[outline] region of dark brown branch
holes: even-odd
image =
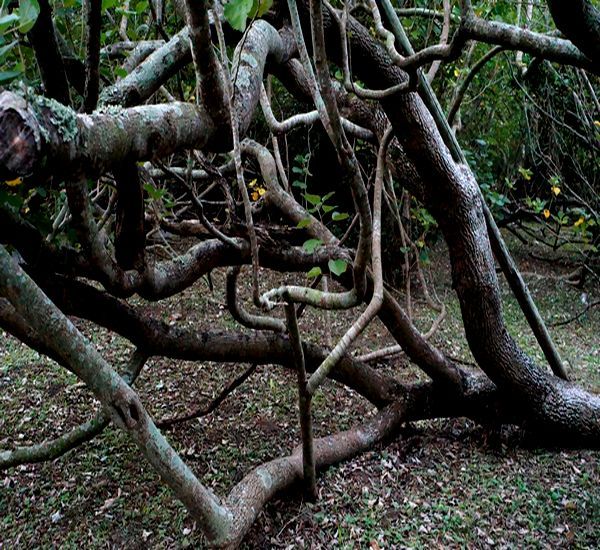
[[[600,300],[596,301],[590,302],[582,311],[568,319],[563,321],[555,322],[550,324],[551,327],[555,327],[564,326],[573,322],[579,319],[587,313],[591,309],[595,307],[600,306]]]
[[[600,62],[600,11],[588,0],[548,0],[548,5],[553,19],[558,29],[582,51],[586,56],[596,64],[596,68]]]
[[[312,396],[308,390],[304,352],[297,320],[295,304],[287,301],[285,308],[287,332],[292,348],[293,362],[297,375],[297,381],[300,423],[302,442],[302,455],[304,488],[305,496],[311,501],[315,501],[317,496],[312,416],[311,408],[312,402]]]
[[[203,331],[190,331],[169,325],[160,321],[147,311],[139,310],[85,283],[55,276],[49,277],[42,273],[33,273],[34,277],[48,295],[64,312],[93,322],[119,334],[150,354],[185,360],[225,362],[248,362],[256,364],[280,364],[288,367],[292,364],[291,349],[286,335],[263,332],[250,334],[215,330]],[[378,406],[382,406],[394,399],[401,387],[394,379],[347,356],[340,363],[332,374],[332,378],[350,387]],[[316,368],[327,355],[327,351],[316,345],[303,342],[308,371]]]
[[[228,123],[230,116],[223,71],[215,53],[211,39],[211,34],[208,13],[208,2],[204,0],[185,0],[186,15],[189,31],[189,37],[196,74],[197,87],[202,103],[213,118],[217,127]]]
[[[115,257],[120,267],[125,270],[132,269],[143,272],[145,264],[145,253],[146,235],[144,225],[144,200],[143,187],[137,164],[133,162],[125,162],[122,167],[114,171],[117,189],[115,236]]]
[[[492,214],[484,200],[480,190],[480,200],[488,231],[489,238],[511,288],[517,299],[553,371],[561,377],[566,378],[566,374],[558,352],[541,317],[525,283],[519,275],[518,269],[506,246]],[[429,83],[421,76],[421,84],[423,101],[433,117],[435,123],[440,134],[454,161],[466,167],[467,163],[461,148],[445,117]],[[381,0],[391,21],[396,38],[400,42],[407,53],[412,53],[412,47],[400,22],[393,11],[389,0]],[[406,183],[409,188],[414,186],[414,178]],[[419,185],[419,189],[424,189],[424,185]],[[465,4],[470,6],[469,1],[465,0]]]
[[[467,75],[460,84],[453,95],[452,103],[448,111],[448,124],[452,127],[456,115],[467,91],[469,86],[475,77],[479,72],[491,59],[504,50],[502,46],[496,46],[483,55],[470,69]]]
[[[167,429],[177,424],[206,416],[214,411],[239,387],[255,372],[258,366],[257,364],[253,364],[240,375],[229,382],[209,404],[195,410],[184,415],[176,417],[162,419],[156,423],[159,428],[163,429]]]
[[[100,77],[99,74],[100,52],[101,18],[102,0],[85,0],[86,24],[86,73],[83,110],[87,113],[94,111],[98,102]]]
[[[39,0],[40,11],[37,20],[28,34],[29,39],[33,47],[36,59],[40,72],[46,96],[58,101],[64,105],[71,106],[71,101],[68,83],[63,60],[59,47],[52,17],[52,9],[48,0]]]
[[[414,190],[437,220],[448,244],[453,268],[454,283],[461,305],[463,319],[469,344],[479,365],[501,389],[509,391],[529,409],[532,419],[541,431],[590,442],[598,439],[600,432],[600,399],[539,369],[509,335],[502,317],[501,303],[491,250],[486,231],[480,193],[472,175],[467,167],[456,162],[443,142],[434,122],[419,97],[414,94],[404,94],[382,102],[399,141],[421,177],[424,187]],[[358,76],[371,86],[387,86],[407,78],[391,62],[382,47],[376,43],[365,28],[351,19],[351,34],[352,56]],[[337,46],[334,23],[330,18],[327,23],[331,33],[327,35],[333,48]],[[573,412],[567,416],[558,411],[565,410]]]

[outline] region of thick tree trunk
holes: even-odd
[[[382,101],[382,105],[395,130],[395,134],[418,178],[410,191],[421,199],[437,220],[447,242],[452,264],[453,282],[459,298],[468,341],[477,362],[502,391],[515,396],[529,410],[531,422],[538,429],[562,439],[595,446],[600,445],[600,397],[590,394],[539,369],[510,336],[503,321],[500,293],[477,184],[467,166],[455,163],[437,130],[435,123],[417,93],[398,93]],[[374,41],[366,29],[354,20],[349,20],[351,53],[356,74],[372,87],[386,88],[408,79],[407,75],[393,64],[383,47]],[[328,16],[326,22],[330,53],[337,52],[340,42],[337,24]]]
[[[592,4],[591,0],[570,0],[567,2],[564,0],[548,0],[548,5],[552,16],[558,28],[568,38],[594,63],[600,64],[600,10]]]

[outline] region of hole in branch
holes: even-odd
[[[129,413],[131,418],[137,423],[139,420],[139,412],[135,404],[131,403],[129,406]]]
[[[120,406],[115,406],[115,409],[120,419],[124,425],[127,425],[127,420],[124,412],[121,408]]]

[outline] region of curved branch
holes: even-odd
[[[494,45],[502,46],[506,49],[517,50],[554,62],[570,65],[584,69],[595,74],[600,74],[598,64],[593,62],[576,47],[571,41],[535,32],[504,23],[494,21],[490,22],[476,16],[472,11],[467,17],[463,18],[461,24],[468,38]]]
[[[320,116],[317,110],[294,115],[280,122],[275,117],[263,85],[260,94],[260,102],[263,113],[270,129],[276,134],[284,134],[296,127],[302,125],[309,126],[320,120]],[[342,118],[342,125],[344,129],[348,134],[363,140],[372,142],[376,140],[372,132],[353,123],[345,118]]]
[[[185,0],[185,6],[186,18],[188,23],[190,44],[196,73],[197,86],[202,103],[213,118],[215,125],[219,126],[228,122],[230,116],[223,70],[218,60],[212,45],[208,12],[208,2],[204,0]]]
[[[52,16],[52,10],[49,0],[39,0],[40,11],[37,20],[29,32],[28,36],[34,51],[46,95],[51,98],[56,100],[65,105],[71,105],[71,101],[68,82],[63,59],[59,46]]]
[[[528,408],[540,431],[595,444],[600,440],[600,399],[537,368],[509,335],[501,315],[501,303],[490,245],[487,236],[480,193],[470,171],[454,161],[437,130],[434,122],[417,95],[400,95],[393,101],[384,101],[383,106],[394,128],[395,134],[420,175],[425,188],[414,190],[437,220],[448,244],[453,268],[454,284],[458,294],[469,344],[479,365],[501,389],[509,391]],[[365,28],[352,20],[353,58],[366,82],[378,86],[385,86],[402,78],[389,59],[382,47],[375,43]],[[331,32],[331,43],[334,48],[338,37]],[[336,28],[330,18],[329,29]]]
[[[237,280],[242,269],[238,266],[228,269],[226,279],[226,294],[227,306],[233,318],[243,326],[257,330],[268,330],[276,332],[285,332],[285,325],[282,320],[272,317],[251,314],[245,310],[238,302],[237,297]]]
[[[14,449],[0,452],[0,471],[23,464],[51,461],[65,454],[86,442],[91,441],[105,429],[110,422],[110,416],[104,411],[99,411],[93,419],[77,426],[68,432],[52,440],[26,447],[18,447]],[[146,355],[137,349],[130,359],[122,376],[123,380],[129,385],[133,385],[140,373],[147,359]],[[39,350],[44,354],[43,345]],[[5,319],[0,319],[1,323]]]
[[[383,300],[383,282],[381,248],[381,213],[383,182],[387,149],[392,136],[391,127],[389,127],[381,141],[377,161],[373,205],[372,267],[374,287],[371,299],[367,307],[358,318],[346,332],[327,357],[308,381],[307,392],[312,395],[334,367],[342,356],[347,353],[350,346],[360,335],[376,315],[381,307]]]
[[[450,126],[454,124],[454,119],[459,109],[469,86],[477,74],[491,59],[504,50],[503,46],[496,46],[483,55],[470,69],[467,75],[456,90],[453,95],[452,103],[449,109],[447,119]]]
[[[190,331],[169,325],[158,320],[144,311],[139,310],[85,283],[54,276],[49,278],[43,274],[34,274],[38,282],[49,296],[65,313],[89,320],[122,336],[149,354],[184,360],[224,362],[247,362],[257,364],[279,364],[287,367],[291,365],[291,350],[288,339],[281,333],[238,333],[215,330],[203,331]],[[369,368],[346,355],[332,374],[332,378],[348,386],[377,406],[382,406],[392,401],[401,389],[397,381],[381,372]],[[316,345],[303,342],[307,368],[312,372],[326,357],[328,351]]]
[[[102,4],[101,0],[85,0],[86,24],[86,62],[85,66],[86,72],[83,108],[84,112],[89,113],[94,111],[98,103],[100,75],[99,73],[100,53],[101,23],[101,14]]]
[[[600,64],[600,11],[588,0],[570,0],[566,2],[563,0],[548,0],[548,5],[553,19],[557,27],[570,40],[591,60],[597,64]]]

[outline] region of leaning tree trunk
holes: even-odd
[[[453,280],[460,303],[467,338],[476,361],[499,388],[522,403],[530,413],[529,421],[536,429],[558,438],[597,446],[600,442],[600,398],[543,371],[521,350],[508,332],[503,319],[500,292],[477,184],[469,168],[454,161],[437,130],[434,121],[417,92],[396,94],[383,100],[382,105],[408,160],[418,175],[411,190],[426,205],[439,224],[449,248]],[[392,63],[384,48],[375,42],[363,26],[352,19],[349,23],[351,53],[356,74],[370,86],[385,88],[408,79],[408,75]],[[329,53],[338,53],[340,39],[336,23],[327,16]]]

